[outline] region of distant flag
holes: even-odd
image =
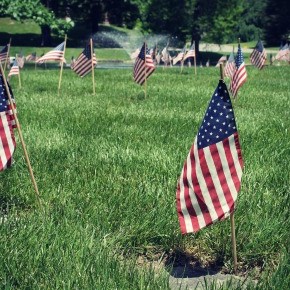
[[[168,49],[169,43],[165,46],[167,47],[164,47],[161,53],[161,59],[166,65],[171,64],[171,59],[172,59],[169,53]]]
[[[216,65],[216,67],[219,67],[221,63],[223,64],[227,61],[227,57],[226,56],[222,56],[218,61]]]
[[[161,55],[159,51],[156,55],[155,60],[156,58],[156,63],[159,64],[160,64],[161,59]]]
[[[61,61],[61,63],[64,59],[64,52],[65,42],[63,42],[52,50],[48,52],[41,57],[35,62],[40,63],[42,63],[48,61]]]
[[[209,67],[210,65],[210,63],[209,58],[206,63],[206,67]]]
[[[9,72],[8,77],[9,78],[13,75],[19,75],[19,65],[17,60],[16,57],[11,68]]]
[[[202,123],[183,167],[177,188],[176,196],[177,210],[181,232],[185,234],[199,231],[201,229],[227,217],[234,211],[237,195],[240,189],[243,163],[236,124],[231,100],[226,85],[221,79],[212,97]]]
[[[179,52],[175,58],[173,58],[173,65],[177,64],[179,61],[183,61],[184,55],[185,55],[186,47],[185,45],[184,47],[180,53]]]
[[[7,45],[3,47],[0,52],[0,61],[6,61],[8,54],[8,49],[9,45]]]
[[[11,106],[6,90],[3,78],[0,73],[0,101],[1,99],[0,106],[0,171],[2,171],[8,167],[10,167],[12,163],[12,156],[14,152],[16,145],[13,129],[16,127],[14,118]],[[10,86],[9,88],[10,93],[12,97],[12,92]]]
[[[24,55],[21,53],[16,56],[16,57],[19,68],[23,68],[25,59]]]
[[[75,62],[72,68],[72,70],[76,72],[79,76],[83,77],[92,71],[92,61],[94,67],[97,63],[97,60],[94,51],[94,49],[92,48],[90,43],[88,43],[84,49],[78,57]],[[92,50],[93,52],[93,56],[91,53],[91,48]]]
[[[155,68],[150,52],[146,46],[145,42],[141,49],[139,54],[136,59],[134,66],[133,75],[134,81],[138,84],[143,85],[146,79],[148,79],[150,75],[154,72]]]
[[[226,77],[232,78],[233,75],[236,69],[235,61],[235,57],[233,52],[231,52],[231,53],[228,60],[227,61],[224,69],[224,73]]]
[[[27,56],[26,56],[25,60],[28,61],[36,61],[37,58],[36,53],[37,52],[34,52],[32,53]]]
[[[72,69],[74,65],[76,61],[76,60],[73,55],[71,58],[70,68],[71,67]]]
[[[289,46],[287,43],[281,48],[280,49],[275,58],[277,60],[281,60],[288,61],[290,60],[289,55]]]
[[[260,69],[262,69],[265,64],[267,58],[267,54],[261,41],[262,40],[259,40],[256,45],[256,46],[252,52],[250,56],[250,60],[253,65]]]
[[[247,73],[242,52],[240,44],[238,46],[238,51],[235,60],[235,64],[236,68],[230,83],[230,90],[234,98],[236,97],[239,89],[246,81],[247,79]]]
[[[195,59],[195,43],[194,41],[187,53],[185,54],[184,59],[185,61],[187,58],[194,57]]]
[[[135,60],[140,52],[140,49],[138,48],[133,52],[131,53],[130,58],[133,60]]]

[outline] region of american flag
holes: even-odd
[[[171,59],[172,59],[169,53],[168,48],[169,44],[167,44],[166,47],[165,46],[161,53],[161,59],[166,65],[171,63]]]
[[[63,61],[64,54],[64,50],[65,42],[63,42],[52,50],[48,52],[41,57],[35,62],[40,63],[44,63],[46,61]]]
[[[19,67],[17,59],[15,59],[11,68],[9,72],[8,77],[9,78],[13,75],[19,75]]]
[[[86,46],[82,52],[78,57],[72,67],[72,70],[76,72],[78,75],[82,77],[86,75],[91,71],[92,71],[92,62],[94,67],[97,63],[97,60],[93,50],[93,55],[92,57],[91,51],[91,47],[90,43],[86,45]]]
[[[174,65],[180,61],[184,61],[183,60],[185,54],[186,48],[185,46],[179,54],[178,52],[178,54],[173,60],[173,65]]]
[[[290,61],[289,54],[289,45],[286,43],[279,51],[276,56],[275,59],[277,60],[281,60]]]
[[[180,227],[183,234],[196,232],[218,220],[226,218],[234,209],[241,182],[243,164],[237,129],[231,100],[226,85],[221,79],[212,97],[202,123],[183,167],[177,187],[176,197],[177,199],[177,209]]]
[[[231,52],[231,53],[228,60],[227,61],[227,62],[224,69],[224,73],[226,77],[232,78],[233,75],[236,69],[235,61],[235,57],[233,52]]]
[[[16,58],[18,63],[19,68],[23,68],[25,59],[23,54],[21,53],[19,54],[18,54]]]
[[[247,72],[245,66],[244,59],[240,45],[239,43],[238,47],[238,51],[235,60],[235,64],[236,68],[234,72],[233,76],[231,80],[230,86],[230,90],[234,98],[236,97],[239,89],[245,82],[247,79]]]
[[[36,52],[31,53],[30,55],[26,56],[26,59],[25,57],[26,61],[36,61],[37,57],[36,56]]]
[[[133,75],[134,81],[138,84],[143,85],[143,84],[147,78],[148,79],[150,75],[154,72],[155,68],[150,52],[146,46],[145,42],[141,49],[139,54],[136,59],[134,66]]]
[[[184,60],[185,60],[190,57],[195,57],[195,42],[193,42],[193,43],[188,51],[185,55]]]
[[[0,171],[2,171],[11,165],[12,161],[12,156],[14,152],[16,145],[15,139],[13,131],[13,128],[15,128],[15,122],[12,111],[11,107],[5,87],[4,81],[2,75],[0,75]],[[9,88],[10,93],[12,97],[12,92],[10,86]]]
[[[7,59],[8,53],[8,45],[7,45],[3,47],[0,52],[0,61],[5,61]]]
[[[216,65],[216,67],[219,67],[221,63],[225,63],[227,61],[227,57],[226,56],[222,56],[218,61]]]
[[[267,54],[261,41],[262,40],[259,40],[256,45],[256,46],[252,52],[250,56],[250,60],[253,65],[260,69],[262,69],[265,63],[267,58]]]

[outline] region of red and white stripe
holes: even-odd
[[[230,85],[230,90],[232,93],[233,97],[236,97],[238,91],[241,86],[246,82],[247,78],[247,74],[245,66],[245,64],[244,62],[240,64],[240,65],[235,71],[232,77]]]
[[[62,43],[52,50],[48,52],[37,60],[36,62],[38,63],[42,63],[46,61],[60,61],[65,62],[64,57],[64,42]]]
[[[250,56],[250,60],[253,65],[260,69],[262,69],[265,64],[267,58],[267,54],[265,49],[261,52],[255,49],[251,54]]]
[[[142,85],[149,76],[154,72],[155,68],[151,55],[146,54],[145,59],[145,61],[138,57],[136,60],[136,62],[134,68],[134,81],[139,84]]]
[[[93,62],[93,67],[97,64],[97,60],[95,54],[93,54],[93,58],[92,59],[88,59],[84,54],[81,54],[75,62],[72,67],[72,68],[78,75],[82,77],[88,74],[92,69],[92,64]]]
[[[19,75],[19,66],[17,65],[13,65],[10,70],[8,76],[9,79],[12,75]]]
[[[197,149],[197,137],[191,148],[181,174],[177,189],[177,207],[180,226],[182,234],[196,232],[218,220],[226,218],[234,209],[235,202],[237,198],[237,194],[240,188],[243,162],[242,163],[241,151],[238,138],[238,134],[235,133],[224,140],[201,149]]]

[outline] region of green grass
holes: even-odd
[[[14,155],[15,163],[12,168],[3,172],[0,182],[2,214],[7,213],[7,221],[0,223],[0,286],[4,289],[169,289],[167,270],[161,264],[154,270],[150,263],[164,257],[170,258],[170,253],[189,253],[202,264],[215,263],[222,265],[225,271],[232,272],[232,262],[229,220],[223,221],[201,231],[195,235],[181,236],[178,223],[175,202],[176,185],[183,165],[210,98],[218,82],[219,68],[198,68],[196,77],[192,69],[185,68],[182,75],[179,69],[158,69],[148,80],[148,94],[145,100],[142,88],[132,82],[132,70],[109,70],[95,69],[96,93],[93,97],[90,76],[81,79],[69,70],[64,70],[60,97],[57,93],[59,70],[29,69],[25,68],[21,73],[23,88],[19,89],[16,77],[11,80],[17,102],[18,115],[45,211],[38,207],[17,133],[17,149]],[[289,289],[289,174],[290,170],[289,105],[290,86],[288,80],[290,66],[278,67],[267,67],[261,71],[248,67],[248,80],[240,91],[239,98],[234,104],[236,117],[245,165],[241,191],[238,198],[235,217],[239,266],[240,273],[246,272],[258,280],[258,289]]]

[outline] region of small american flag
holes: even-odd
[[[234,209],[241,182],[243,164],[237,129],[231,101],[226,85],[221,79],[212,97],[205,115],[197,135],[184,164],[177,187],[176,197],[177,199],[177,209],[180,227],[183,234],[196,232],[218,220],[226,218]]]
[[[193,42],[193,43],[188,51],[185,55],[184,60],[186,60],[186,59],[191,57],[195,57],[195,42]]]
[[[161,59],[166,65],[171,63],[171,57],[169,52],[168,49],[169,44],[167,44],[166,47],[165,46],[161,53]]]
[[[226,77],[232,78],[233,75],[236,69],[235,61],[235,57],[233,52],[231,52],[231,53],[228,60],[227,61],[227,62],[224,69],[224,73]]]
[[[15,59],[11,68],[9,72],[8,77],[9,78],[13,75],[19,75],[19,67],[17,59]]]
[[[19,54],[18,54],[16,58],[18,63],[19,68],[21,68],[22,69],[24,65],[25,58],[23,54],[21,53]]]
[[[289,45],[287,44],[285,44],[279,51],[276,56],[275,59],[278,60],[290,61],[289,54]]]
[[[41,57],[35,62],[40,63],[44,63],[46,61],[63,61],[64,59],[64,48],[65,42],[63,42],[52,50],[48,52]]]
[[[36,56],[36,52],[34,52],[32,53],[27,56],[26,56],[25,60],[28,61],[36,61],[37,57]]]
[[[223,64],[227,61],[227,57],[226,56],[222,56],[218,61],[216,65],[216,67],[219,67],[221,63]]]
[[[143,85],[143,84],[147,78],[148,79],[150,75],[154,72],[155,68],[150,52],[146,46],[145,42],[142,47],[138,56],[137,57],[134,65],[133,74],[134,81],[138,84]]]
[[[230,90],[234,98],[236,97],[239,89],[246,81],[247,79],[247,72],[245,66],[244,59],[240,45],[239,43],[238,47],[238,51],[235,60],[235,64],[236,68],[234,72],[233,76],[231,80],[230,86]]]
[[[92,62],[94,68],[97,63],[97,60],[92,47],[93,52],[93,56],[92,57],[91,51],[91,47],[90,43],[86,45],[86,46],[82,52],[78,57],[74,63],[72,67],[72,70],[76,72],[79,76],[83,77],[89,73],[91,70],[92,72]]]
[[[16,145],[13,129],[16,127],[11,107],[5,87],[4,81],[2,75],[0,75],[0,171],[2,171],[11,165],[12,161],[12,156],[14,152]],[[10,93],[12,97],[12,92],[10,86],[9,88]]]
[[[256,46],[250,56],[250,60],[253,65],[260,69],[262,69],[265,64],[267,58],[267,54],[261,41],[262,40],[259,40],[256,45]]]
[[[178,52],[178,54],[173,60],[173,65],[177,64],[179,61],[183,61],[184,56],[185,54],[186,48],[185,46],[179,54]]]
[[[0,52],[0,61],[5,61],[7,59],[8,53],[8,45],[7,45],[3,47]]]

